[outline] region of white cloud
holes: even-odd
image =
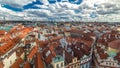
[[[40,0],[40,3],[41,1],[44,5],[48,5],[49,4],[48,0]]]
[[[12,20],[20,20],[18,19],[23,20],[47,20],[64,21],[84,21],[89,22],[87,21],[92,21],[105,22],[103,21],[110,22],[120,22],[120,9],[119,11],[120,7],[120,2],[117,1],[119,0],[110,0],[112,1],[104,0],[84,0],[80,5],[72,4],[71,4],[67,2],[51,4],[47,4],[47,1],[45,0],[41,0],[47,5],[34,5],[36,6],[42,9],[30,9],[24,10],[21,12],[17,12],[1,7],[0,8],[0,15],[2,16],[6,16],[7,18],[5,19]],[[19,4],[14,2],[14,3],[19,5],[20,4],[22,6],[35,0],[28,0],[30,1],[25,0],[24,3]],[[94,12],[97,16],[96,18],[92,18],[91,19],[90,14]],[[95,7],[94,5],[96,4],[97,6]],[[15,1],[19,2],[16,0],[15,0]]]
[[[35,0],[0,0],[0,4],[6,4],[12,6],[12,7],[21,8],[25,5],[29,4],[27,3],[32,3],[33,1],[37,1]]]

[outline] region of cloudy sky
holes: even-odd
[[[0,0],[0,20],[4,20],[4,16],[6,20],[27,20],[46,21],[77,21],[94,22],[92,21],[101,22],[120,22],[120,0]]]

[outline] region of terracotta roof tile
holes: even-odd
[[[29,44],[33,42],[35,42],[35,40],[25,40],[25,44]]]
[[[37,53],[36,56],[35,64],[35,68],[45,68],[44,63],[42,59],[42,57],[40,53]]]
[[[49,48],[47,47],[42,51],[42,55],[45,59],[47,57],[46,54],[49,50]]]
[[[111,42],[107,45],[110,47],[114,49],[120,50],[120,40],[116,40]]]
[[[31,67],[30,63],[26,61],[23,67],[24,68],[31,68]]]
[[[34,46],[31,51],[27,57],[28,58],[33,58],[33,56],[37,53],[38,47],[36,46]]]
[[[39,45],[41,48],[45,48],[48,44],[48,41],[41,41],[43,40],[39,41]]]
[[[50,55],[48,55],[45,59],[46,64],[49,65],[52,61],[52,59],[53,57],[51,53]]]
[[[107,53],[101,53],[99,54],[100,58],[101,59],[107,59],[108,55]]]
[[[14,43],[11,41],[7,42],[5,45],[1,46],[0,47],[0,54],[2,55],[9,51],[13,46],[14,48]]]
[[[22,58],[18,58],[14,64],[12,64],[11,68],[20,68],[20,64],[22,64],[24,62]]]
[[[20,47],[15,49],[16,53],[16,54],[19,58],[24,51],[24,48]]]
[[[6,31],[4,30],[0,30],[0,35],[4,35]]]
[[[100,49],[102,48],[98,46],[96,46],[97,52],[100,53],[104,53],[104,49]]]
[[[52,41],[56,41],[61,39],[62,38],[64,37],[62,36],[56,36],[58,37],[53,37],[49,40]]]
[[[3,62],[1,60],[0,62],[0,68],[3,68],[4,66]]]
[[[45,37],[54,36],[58,36],[55,34],[45,34]]]
[[[78,59],[82,58],[82,57],[84,54],[82,51],[75,48],[73,48],[74,54],[74,56],[78,58]]]
[[[52,61],[52,58],[56,56],[56,53],[52,45],[50,48],[48,48],[44,49],[43,54],[42,52],[44,59],[45,57],[45,61],[48,66]],[[51,53],[47,54],[49,50],[49,52]],[[47,55],[47,56],[46,57],[46,55]]]
[[[65,52],[65,63],[69,64],[70,63],[71,63],[73,58],[75,57],[73,56],[69,53],[66,51]]]

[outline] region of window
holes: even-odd
[[[113,65],[114,67],[114,62]]]
[[[108,65],[108,62],[106,62],[106,65]]]
[[[111,65],[111,63],[108,64]]]
[[[82,65],[81,68],[84,68],[84,65]]]
[[[75,57],[74,62],[77,62],[77,58],[76,59]]]
[[[120,63],[117,64],[120,65]]]
[[[86,68],[90,68],[88,66],[89,64],[90,63],[86,64]]]
[[[56,68],[59,68],[59,64],[56,64]]]
[[[73,66],[76,67],[76,65]]]
[[[63,67],[63,63],[61,63],[61,67]]]

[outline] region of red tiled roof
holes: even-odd
[[[4,35],[6,31],[4,30],[0,30],[0,35]]]
[[[21,30],[19,31],[23,34],[21,34],[15,38],[11,39],[9,39],[9,40],[5,45],[1,46],[0,47],[0,53],[1,55],[5,53],[15,46],[21,39],[25,37],[25,35],[31,31],[33,29],[31,28],[26,28],[28,27],[24,28]],[[15,29],[14,32],[17,32]],[[8,34],[9,36],[9,33]],[[7,38],[7,37],[6,36],[6,38]],[[9,37],[8,36],[8,38],[9,38]]]
[[[80,50],[76,49],[78,48],[73,47],[72,50],[73,48],[74,56],[77,57],[79,59],[85,54]]]
[[[73,56],[69,53],[66,51],[65,52],[65,61],[67,64],[72,63],[72,61],[74,57],[75,56]]]
[[[53,37],[49,40],[52,41],[56,41],[61,39],[62,38],[64,37],[62,36],[56,36],[58,37]]]
[[[55,34],[45,34],[45,37],[54,36],[58,36]]]
[[[54,48],[58,46],[59,46],[59,41],[55,41],[57,42],[51,42],[47,45],[51,46],[49,48],[53,47]]]
[[[24,51],[24,48],[20,47],[15,49],[16,53],[16,54],[19,58]]]
[[[27,57],[28,58],[33,58],[33,56],[37,53],[38,47],[36,46],[34,46],[31,51]]]
[[[107,45],[108,43],[103,39],[99,39],[98,38],[97,43],[107,46],[105,47],[109,46]]]
[[[104,53],[104,50],[102,49],[100,48],[102,47],[96,46],[97,52],[100,53]]]
[[[35,40],[25,40],[25,44],[29,44],[33,42],[35,42]]]
[[[50,55],[48,55],[45,59],[46,64],[49,65],[52,61],[52,59],[53,57],[51,53]]]
[[[23,63],[23,59],[22,58],[18,58],[15,63],[11,65],[11,68],[20,68],[20,64],[22,64]]]
[[[35,64],[35,68],[45,68],[42,58],[41,54],[39,53],[37,53],[36,56]]]
[[[4,65],[2,61],[0,61],[0,68],[3,68]]]
[[[68,37],[67,36],[66,41],[69,43],[73,43],[74,42],[73,39],[74,38]]]
[[[108,55],[107,53],[101,53],[99,54],[100,58],[101,59],[107,59]]]
[[[90,49],[87,49],[89,48],[85,45],[84,44],[83,48],[80,48],[81,52],[82,52],[87,55],[91,54],[90,53]]]
[[[30,63],[26,61],[23,67],[24,68],[31,68],[31,67]]]
[[[107,45],[110,47],[114,49],[120,50],[120,40],[116,40],[111,42]]]
[[[47,47],[42,51],[42,55],[45,59],[47,57],[46,54],[49,50],[49,48]]]
[[[5,44],[6,45],[0,46],[0,54],[2,55],[7,52],[13,47],[14,47],[14,43],[10,40],[10,41]]]
[[[56,56],[56,54],[54,50],[53,46],[49,46],[51,47],[49,48],[44,49],[44,50],[42,54],[45,59],[46,64],[48,65],[52,62],[52,58]],[[49,50],[50,52],[50,53],[47,57],[46,54]]]
[[[39,46],[42,48],[46,47],[48,43],[48,41],[39,41]]]

